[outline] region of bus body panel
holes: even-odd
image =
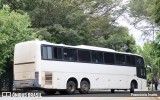
[[[22,80],[31,79],[35,79],[35,67],[36,67],[34,63],[30,63],[32,64],[25,64],[15,65],[14,68],[14,73],[17,73],[14,75],[14,79],[17,80]]]
[[[72,77],[75,77],[78,81],[79,84],[83,78],[87,78],[94,84],[91,84],[91,89],[105,89],[109,88],[122,89],[129,89],[130,87],[131,78],[137,80],[136,73],[136,67],[124,67],[111,65],[95,64],[84,63],[68,62],[67,63],[64,61],[47,61],[43,60],[45,61],[41,61],[41,71],[45,73],[45,72],[49,72],[53,73],[53,85],[52,87],[56,89],[65,89],[66,87],[67,80]],[[80,88],[80,84],[79,85],[78,83],[78,88]],[[57,83],[57,79],[58,79],[58,83]],[[124,71],[127,70],[127,72]],[[57,86],[56,83],[58,84]],[[44,81],[46,80],[42,80]],[[46,82],[42,82],[44,83]]]

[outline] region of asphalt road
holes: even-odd
[[[42,92],[42,97],[126,97],[130,96],[130,93],[128,92],[123,92],[125,91],[112,93],[109,91],[92,91],[87,94],[81,94],[77,92],[75,94],[69,95],[62,95],[59,93],[58,92],[52,95],[48,95]]]
[[[52,95],[47,95],[41,91],[35,91],[32,93],[41,93],[41,96],[43,97],[34,98],[31,100],[38,100],[36,99],[41,100],[160,100],[160,91],[158,92],[136,92],[133,94],[129,93],[129,91],[115,91],[115,93],[111,93],[110,91],[92,91],[87,94],[79,94],[77,91],[75,94],[71,95],[62,95],[57,92],[56,94]],[[7,100],[14,100],[18,98],[8,98],[0,97],[0,100],[2,99]],[[149,93],[150,96],[148,96]],[[22,99],[20,98],[19,98],[20,100]],[[22,98],[25,99],[27,98]],[[28,100],[28,98],[26,99]],[[146,95],[147,94],[147,97]]]
[[[41,98],[44,100],[49,100],[47,99],[51,100],[49,99],[54,100],[160,100],[159,98],[153,97],[50,97],[48,98]]]
[[[139,94],[143,95],[147,94],[147,96],[134,96],[133,94],[129,93],[129,91],[115,91],[115,93],[111,93],[110,91],[92,91],[87,94],[79,94],[77,91],[75,94],[71,95],[62,95],[57,92],[56,94],[52,95],[46,95],[46,94],[42,92],[42,99],[45,100],[51,99],[54,100],[160,100],[160,98],[157,97],[160,96],[160,91],[158,92],[137,92],[133,93],[136,94],[140,95]],[[158,94],[156,95],[159,95],[155,97],[154,95]],[[152,96],[149,94],[153,94]],[[148,96],[149,95],[151,96]]]
[[[147,92],[139,91],[141,92],[138,91],[133,94],[132,94],[128,91],[115,91],[115,93],[111,93],[110,91],[92,91],[87,94],[81,94],[77,92],[75,94],[71,95],[62,95],[57,92],[56,94],[50,95],[46,95],[46,94],[42,92],[42,97],[155,97],[160,96],[160,91],[152,92],[145,91]]]
[[[42,98],[45,100],[45,99],[48,100],[46,99],[59,100],[160,100],[160,98],[157,97],[160,96],[160,91],[158,92],[136,92],[133,94],[129,93],[129,91],[115,91],[115,93],[111,93],[110,91],[92,91],[87,94],[79,94],[77,91],[75,94],[71,95],[62,95],[57,92],[56,94],[52,95],[47,95],[42,92]],[[141,95],[139,96],[135,96],[134,94]],[[159,95],[155,97],[154,95]],[[153,94],[152,96],[150,95]],[[147,97],[146,95],[147,93]],[[149,95],[151,96],[148,96]]]

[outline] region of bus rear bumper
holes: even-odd
[[[40,88],[42,86],[40,85],[38,80],[15,80],[14,82],[14,86],[16,89],[29,88]]]

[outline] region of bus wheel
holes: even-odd
[[[132,81],[130,89],[130,93],[134,93],[134,83]]]
[[[56,93],[56,90],[49,89],[45,89],[44,91],[43,89],[44,93],[46,93],[48,95],[52,95]]]
[[[68,81],[67,84],[67,91],[66,89],[67,94],[74,94],[76,90],[76,86],[75,82],[71,81]]]
[[[114,93],[116,91],[113,89],[111,89],[111,93]]]
[[[83,80],[80,85],[80,90],[78,91],[82,94],[85,94],[89,92],[90,86],[90,85],[87,81]]]

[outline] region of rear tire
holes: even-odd
[[[78,91],[82,94],[85,94],[89,92],[90,86],[90,85],[87,81],[83,80],[80,85],[80,90]]]
[[[76,90],[76,85],[74,81],[69,81],[67,82],[67,86],[66,93],[69,94],[74,94]],[[64,93],[65,93],[65,92],[64,91]]]
[[[134,86],[135,88],[133,81],[131,84],[130,93],[134,93]]]
[[[56,90],[50,89],[44,89],[46,90],[42,90],[48,95],[52,95],[56,93]]]

